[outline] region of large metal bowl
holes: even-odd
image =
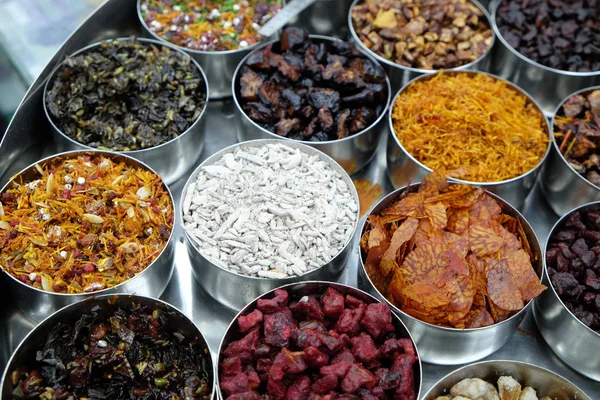
[[[565,102],[571,97],[578,94],[585,94],[594,90],[600,90],[600,86],[587,88],[571,94],[566,97],[558,106],[554,112],[551,123],[551,139],[552,143],[551,150],[549,157],[541,172],[541,186],[546,199],[553,210],[557,215],[561,216],[575,208],[584,204],[600,200],[600,188],[593,184],[580,174],[568,163],[559,150],[559,146],[554,139],[554,120]]]
[[[188,232],[184,229],[186,240],[186,247],[191,260],[192,270],[197,280],[207,293],[220,303],[234,310],[238,311],[261,294],[280,286],[300,281],[313,280],[322,280],[335,281],[340,275],[352,251],[354,237],[358,224],[359,212],[357,207],[355,224],[352,235],[347,238],[346,243],[340,252],[328,263],[303,275],[282,279],[268,279],[241,275],[223,268],[204,256],[197,248]],[[200,171],[203,167],[213,164],[225,154],[231,153],[238,148],[257,147],[269,144],[282,142],[276,139],[264,139],[240,143],[227,147],[208,158],[193,172],[183,188],[181,202],[179,209],[183,210],[183,204],[190,184],[195,182]],[[357,192],[351,179],[341,166],[326,155],[315,149],[300,143],[288,141],[284,144],[312,155],[317,155],[331,166],[333,170],[341,174],[342,178],[349,188],[358,206],[359,201]]]
[[[534,97],[540,104],[543,111],[547,117],[551,117],[556,107],[568,94],[580,89],[600,84],[600,71],[587,73],[581,72],[572,72],[555,69],[538,63],[525,57],[507,43],[500,32],[496,22],[496,12],[502,1],[498,0],[493,0],[490,5],[492,15],[491,19],[493,28],[498,40],[492,55],[493,62],[489,71],[514,83]]]
[[[431,79],[436,75],[429,74],[420,76],[412,80],[399,90],[389,108],[388,120],[391,137],[388,138],[387,147],[387,173],[395,188],[403,187],[413,181],[419,181],[425,178],[432,170],[416,159],[403,147],[394,131],[392,114],[394,105],[400,94],[414,82]],[[533,187],[541,168],[549,154],[551,145],[549,141],[545,154],[536,167],[522,175],[511,179],[499,182],[473,182],[456,179],[451,179],[451,181],[479,186],[498,195],[517,208],[521,208],[527,196]],[[540,111],[540,116],[544,116],[537,102],[525,92],[515,85],[500,78],[483,72],[467,71],[442,72],[447,75],[468,74],[484,74],[504,82],[527,97]],[[544,117],[547,133],[550,139],[550,128]]]
[[[167,184],[173,183],[181,177],[194,165],[201,155],[204,146],[205,126],[206,119],[204,115],[208,104],[209,90],[205,74],[196,61],[192,59],[193,65],[197,67],[205,85],[207,101],[199,117],[187,130],[177,137],[165,143],[151,148],[132,151],[116,152],[118,153],[128,155],[149,165],[160,175]],[[54,140],[57,144],[58,151],[83,150],[94,150],[94,148],[80,143],[64,134],[55,124],[47,108],[46,99],[47,94],[54,82],[56,74],[61,67],[62,63],[53,71],[44,88],[43,103],[44,111],[51,126]],[[167,43],[150,39],[136,38],[138,42],[160,46],[165,46],[188,57],[189,56],[177,48]],[[85,47],[72,54],[70,58],[100,46],[100,42]],[[132,40],[129,38],[120,38],[115,40]]]
[[[295,142],[304,144],[322,151],[340,164],[347,173],[351,175],[365,167],[373,158],[381,136],[387,130],[385,116],[390,103],[391,91],[389,80],[386,76],[387,98],[385,106],[380,115],[371,125],[362,131],[342,139],[319,142],[301,141],[285,138],[265,129],[251,119],[243,110],[240,103],[240,86],[241,70],[252,53],[241,61],[234,75],[232,88],[234,101],[236,105],[235,121],[237,138],[241,142],[258,139],[275,139],[285,140],[289,143]],[[340,39],[315,35],[310,35],[310,39],[315,43],[324,43],[336,41],[340,41]],[[267,43],[255,49],[253,53],[260,51],[265,47],[279,42],[275,40]],[[363,52],[364,56],[378,65],[377,61],[371,56]]]
[[[439,381],[424,395],[423,400],[434,400],[439,396],[448,394],[452,386],[464,379],[471,378],[479,378],[495,385],[501,376],[511,376],[519,382],[523,388],[529,386],[535,389],[539,398],[548,396],[554,400],[591,400],[591,398],[575,385],[563,377],[551,371],[532,364],[517,361],[491,360],[464,366],[448,374]]]
[[[4,281],[10,293],[10,299],[37,323],[63,307],[93,296],[126,292],[135,293],[146,296],[159,297],[165,289],[173,273],[174,242],[173,238],[174,226],[168,241],[163,250],[152,263],[137,275],[116,286],[95,292],[78,294],[68,294],[49,292],[26,285],[3,269],[0,273],[0,279]],[[117,162],[123,161],[129,165],[143,168],[155,173],[152,169],[141,162],[126,155],[99,151],[74,151],[50,156],[31,165],[13,177],[0,191],[1,194],[11,185],[14,180],[22,178],[26,181],[39,175],[35,167],[38,163],[46,162],[58,158],[74,158],[80,155],[96,155],[100,154]],[[164,186],[175,209],[175,205],[172,195],[167,185]]]
[[[600,335],[582,323],[565,305],[556,292],[549,278],[546,261],[546,256],[544,252],[544,282],[549,288],[536,299],[533,309],[533,314],[540,331],[545,340],[557,355],[561,359],[573,369],[589,378],[600,382],[600,358],[597,351],[591,350],[600,348]],[[600,211],[600,202],[595,202],[578,207],[562,217],[554,226],[550,232],[546,245],[547,249],[553,234],[564,225],[566,221],[573,213],[584,210]]]
[[[338,283],[318,281],[308,281],[284,285],[276,289],[286,289],[290,296],[290,302],[299,300],[304,296],[318,295],[322,294],[330,287],[344,295],[349,294],[368,304],[379,302],[378,299],[363,291],[350,286]],[[235,317],[228,327],[219,347],[218,357],[217,355],[216,382],[215,389],[220,398],[224,398],[220,387],[219,376],[220,378],[219,364],[223,356],[223,352],[232,339],[238,329],[237,320],[240,316],[246,315],[256,309],[257,301],[264,298],[272,298],[275,288],[259,296],[245,306]],[[396,329],[396,334],[401,337],[409,338],[413,344],[416,354],[419,359],[413,366],[416,387],[417,399],[420,396],[422,384],[422,363],[419,351],[411,333],[400,319],[392,312],[393,323]]]
[[[352,12],[354,8],[359,2],[363,2],[365,0],[354,0],[350,8],[348,15],[348,24],[350,33],[353,39],[357,44],[359,48],[377,60],[382,65],[388,76],[391,83],[392,91],[395,92],[408,82],[421,75],[439,72],[441,70],[428,70],[403,66],[392,61],[386,59],[377,54],[362,43],[353,25],[352,18]],[[447,71],[452,71],[475,70],[488,71],[492,62],[491,54],[496,41],[496,35],[494,30],[492,30],[492,44],[488,50],[478,59],[470,63],[454,68],[444,70]],[[491,17],[486,8],[477,0],[469,0],[474,4],[482,11],[490,29],[492,28]]]
[[[84,313],[97,312],[100,316],[109,315],[117,308],[130,308],[133,303],[145,305],[154,309],[164,310],[172,313],[169,328],[182,334],[186,337],[198,337],[198,345],[205,349],[209,363],[207,370],[211,373],[212,385],[212,398],[215,399],[214,372],[214,367],[208,343],[200,330],[191,319],[187,317],[179,310],[166,302],[153,298],[130,294],[107,294],[87,299],[63,308],[49,316],[28,334],[19,345],[8,362],[0,384],[0,399],[11,399],[14,388],[11,377],[12,372],[18,369],[27,370],[36,362],[37,351],[42,348],[47,338],[48,333],[57,323],[74,324]]]
[[[521,310],[511,317],[504,321],[487,327],[466,329],[447,328],[424,322],[407,314],[387,300],[377,289],[366,272],[361,250],[359,248],[358,287],[374,295],[387,303],[400,317],[412,334],[420,349],[422,361],[440,365],[455,365],[473,362],[481,359],[491,354],[507,343],[525,316],[532,301],[528,302]],[[500,204],[503,212],[519,220],[522,226],[534,257],[532,264],[541,281],[543,267],[541,249],[535,233],[529,224],[521,214],[507,202],[493,193],[486,192]],[[413,192],[418,189],[419,183],[399,189],[391,193],[378,202],[368,214],[379,214],[390,204],[399,199],[406,190]],[[364,234],[367,224],[366,218],[359,234]]]
[[[352,0],[318,0],[295,17],[286,26],[296,26],[304,29],[311,33],[326,36],[331,36],[342,39],[347,39],[348,35],[347,17]]]

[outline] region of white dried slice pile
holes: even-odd
[[[357,221],[358,205],[350,189],[339,174],[322,158],[285,145],[273,143],[254,147],[242,146],[227,154],[213,164],[202,167],[195,182],[191,183],[185,193],[182,207],[184,228],[194,240],[199,251],[212,262],[226,269],[244,275],[273,279],[302,275],[327,263],[339,253],[350,239]]]
[[[526,387],[522,390],[521,384],[511,376],[501,376],[497,382],[497,388],[492,384],[481,379],[475,378],[463,379],[452,387],[449,395],[439,396],[434,400],[552,400],[547,396],[540,399],[534,389],[530,387]]]

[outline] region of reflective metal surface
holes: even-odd
[[[511,376],[517,380],[523,388],[529,386],[535,389],[539,398],[547,396],[553,399],[566,400],[574,399],[579,400],[593,400],[589,396],[571,382],[556,373],[529,363],[500,360],[492,360],[468,365],[450,373],[435,384],[433,388],[424,395],[423,400],[435,400],[437,396],[442,396],[448,394],[453,385],[466,378],[479,378],[496,385],[498,379],[502,376]]]
[[[391,83],[392,93],[395,93],[410,81],[422,75],[433,74],[440,70],[429,70],[407,67],[397,64],[382,57],[371,50],[362,43],[353,26],[352,19],[352,11],[356,5],[365,0],[354,0],[348,13],[347,22],[352,39],[357,43],[359,48],[377,60],[383,67],[386,72]],[[478,59],[468,64],[463,65],[459,67],[447,69],[444,71],[461,71],[466,70],[489,71],[493,60],[491,56],[496,42],[496,33],[492,31],[493,37],[492,46]],[[477,0],[471,0],[474,4],[478,6],[484,14],[489,26],[491,27],[491,17],[486,8],[481,5]]]
[[[198,250],[188,232],[184,232],[186,240],[186,245],[195,277],[208,294],[222,304],[236,311],[240,310],[246,305],[262,294],[277,287],[296,282],[310,280],[336,281],[354,250],[353,237],[358,226],[359,212],[357,208],[356,217],[353,229],[344,246],[334,258],[326,264],[301,276],[297,276],[283,279],[268,279],[246,276],[225,269],[213,263]],[[226,148],[212,155],[196,168],[184,186],[179,211],[181,217],[183,198],[190,184],[195,182],[199,173],[205,166],[213,164],[222,158],[224,154],[231,153],[239,148],[258,147],[270,144],[283,142],[277,139],[264,139],[240,143]],[[288,141],[284,143],[290,147],[299,149],[303,152],[312,155],[317,155],[323,161],[327,162],[333,170],[339,173],[348,187],[357,205],[359,202],[358,195],[350,177],[346,174],[342,167],[329,157],[311,147],[295,142]]]
[[[280,288],[287,290],[289,294],[289,303],[298,301],[305,296],[318,296],[324,294],[328,287],[331,287],[344,295],[348,294],[368,304],[379,302],[378,299],[365,292],[350,286],[337,283],[318,281],[306,281],[308,282],[293,283]],[[220,388],[219,377],[219,363],[227,346],[232,340],[237,332],[238,328],[236,322],[237,318],[248,314],[256,309],[258,300],[262,298],[273,298],[273,291],[269,291],[256,298],[240,311],[232,321],[228,328],[218,349],[217,364],[216,390],[221,398],[223,398],[223,394]],[[415,347],[416,353],[419,358],[418,363],[413,364],[413,370],[417,392],[417,399],[420,395],[422,386],[422,378],[423,374],[420,353],[411,334],[401,320],[392,312],[392,322],[395,328],[397,337],[409,338]]]
[[[591,91],[600,89],[600,86],[591,88],[587,88],[569,95],[561,102],[553,113],[552,120],[550,124],[552,135],[552,149],[547,161],[542,169],[541,176],[543,189],[547,200],[554,211],[561,216],[574,209],[584,204],[596,201],[600,201],[600,188],[590,182],[576,171],[565,159],[562,155],[559,149],[559,145],[554,140],[554,119],[556,115],[560,110],[565,101],[576,94],[586,94]]]
[[[306,29],[309,33],[313,34],[336,37],[344,40],[348,38],[348,31],[347,18],[352,0],[318,0],[306,9],[297,17],[291,20],[288,25],[300,27]]]
[[[366,166],[372,159],[381,137],[387,133],[387,125],[386,118],[391,96],[390,81],[386,77],[387,93],[386,106],[376,121],[364,130],[355,134],[339,140],[321,142],[299,141],[290,139],[280,136],[265,129],[253,121],[243,110],[240,103],[241,96],[240,89],[241,70],[247,59],[252,54],[249,54],[240,64],[235,72],[233,80],[233,99],[237,107],[235,125],[238,139],[240,142],[257,139],[274,139],[285,140],[289,143],[301,143],[319,150],[328,155],[340,164],[349,174],[353,174]],[[331,42],[339,39],[323,37],[316,35],[310,35],[311,39],[314,43]],[[266,46],[278,42],[272,41],[256,49],[256,53]],[[375,59],[363,51],[364,56],[376,63]]]
[[[581,73],[557,70],[540,64],[528,59],[519,53],[511,46],[506,41],[502,36],[496,23],[496,12],[501,2],[496,0],[491,3],[492,25],[498,40],[493,49],[492,56],[493,63],[490,67],[490,72],[514,83],[534,97],[539,103],[546,116],[551,117],[558,104],[570,93],[588,87],[600,84],[600,72]]]
[[[587,327],[568,310],[556,292],[550,281],[544,253],[544,282],[549,288],[536,301],[534,307],[534,314],[536,322],[545,340],[562,360],[583,375],[600,382],[600,358],[597,352],[590,351],[590,349],[600,349],[600,334]],[[563,216],[551,230],[548,240],[558,229],[564,229],[564,225],[569,216],[578,211],[600,211],[600,202],[583,205]]]
[[[0,281],[4,281],[12,299],[12,305],[20,308],[34,321],[40,321],[65,306],[96,295],[119,293],[135,293],[146,296],[157,297],[163,293],[173,273],[174,241],[174,228],[163,250],[151,264],[136,276],[114,287],[90,293],[74,294],[69,294],[49,292],[26,285],[3,269],[0,273]],[[100,154],[105,157],[109,157],[116,162],[123,162],[134,167],[149,168],[139,161],[124,155],[99,151],[76,151],[55,155],[36,162],[22,171],[12,180],[3,187],[1,193],[10,188],[13,181],[22,179],[27,182],[39,177],[35,164],[46,162],[52,162],[53,158],[65,159],[74,158],[80,155],[96,155]],[[170,189],[165,185],[167,191],[176,213],[176,208]]]
[[[25,337],[12,356],[4,371],[0,385],[0,399],[13,399],[12,393],[14,388],[11,378],[11,373],[19,368],[26,371],[33,366],[36,361],[37,351],[42,348],[50,332],[59,322],[69,325],[73,325],[86,313],[97,312],[100,318],[108,319],[118,308],[131,309],[132,304],[145,305],[151,310],[159,309],[171,313],[169,320],[169,328],[182,334],[188,338],[199,337],[199,347],[210,350],[208,342],[194,322],[179,310],[166,302],[153,298],[127,294],[107,294],[82,301],[63,308],[50,316],[38,325]],[[214,368],[212,358],[208,367],[209,367],[213,399],[215,390]]]

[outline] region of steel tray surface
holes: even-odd
[[[134,35],[145,36],[136,14],[136,0],[107,0],[65,43],[31,87],[14,117],[0,146],[0,186],[7,182],[12,175],[38,159],[53,154],[55,150],[50,126],[44,115],[42,100],[43,87],[51,72],[66,55],[101,39]],[[193,320],[205,335],[213,352],[218,348],[223,335],[236,314],[211,298],[194,278],[185,245],[183,233],[178,220],[175,232],[175,272],[161,299],[177,307]],[[588,379],[572,370],[558,358],[544,341],[536,326],[531,313],[528,313],[517,332],[505,346],[486,358],[522,361],[539,365],[563,376],[574,383],[593,398],[600,398],[600,383]],[[200,161],[237,141],[234,123],[234,103],[229,100],[208,103],[206,141]],[[3,371],[10,356],[23,338],[36,324],[14,307],[10,299],[11,294],[3,293],[3,306],[0,310],[0,371]],[[541,243],[545,242],[551,227],[558,219],[544,200],[538,184],[528,198],[522,211],[535,230]],[[387,136],[380,141],[375,160],[362,171],[354,175],[352,179],[367,179],[383,186],[384,194],[393,190],[386,173],[386,150]],[[423,382],[422,393],[426,393],[438,380],[456,368],[455,366],[439,366],[423,363]],[[356,235],[352,255],[339,281],[352,286],[357,286],[358,247]],[[177,205],[184,184],[192,170],[170,186]],[[0,276],[0,291],[5,292],[5,277]]]

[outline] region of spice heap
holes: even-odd
[[[143,0],[141,4],[141,14],[144,21],[150,30],[162,38],[176,45],[199,51],[226,51],[246,48],[255,44],[264,39],[257,31],[281,9],[281,0],[242,0]]]
[[[198,337],[186,337],[180,332],[174,331],[171,324],[178,318],[171,311],[161,308],[153,309],[132,303],[128,308],[113,307],[109,311],[98,308],[81,316],[74,324],[58,323],[52,327],[44,344],[37,352],[37,358],[31,371],[15,370],[12,375],[14,390],[11,399],[107,399],[116,400],[157,398],[211,400],[213,374],[209,367],[210,363],[208,351]],[[35,353],[30,358],[36,360]]]
[[[316,295],[293,299],[286,290],[276,290],[272,298],[258,300],[256,308],[247,314],[237,319],[237,329],[233,328],[219,364],[220,386],[225,400],[242,399],[253,400],[268,399],[326,399],[330,398],[349,399],[394,399],[417,400],[413,365],[419,361],[410,338],[401,338],[396,334],[391,311],[387,305],[380,303],[367,303],[349,294],[345,296],[330,286],[325,291]]]
[[[567,71],[580,72],[600,71],[600,4],[595,0],[583,0],[579,1],[567,0],[504,0],[497,9],[496,20],[500,32],[509,45],[529,59],[549,67]]]
[[[358,218],[358,205],[352,193],[340,174],[333,170],[332,166],[318,155],[311,155],[278,142],[257,147],[239,146],[231,153],[225,154],[213,164],[203,167],[184,193],[183,208],[184,228],[195,242],[200,252],[214,263],[226,269],[239,274],[264,278],[276,279],[302,275],[328,263],[344,248],[351,238]]]
[[[392,117],[395,134],[405,150],[431,170],[443,168],[450,170],[466,167],[464,179],[473,182],[498,182],[514,178],[529,172],[541,162],[548,148],[547,124],[544,116],[526,96],[505,82],[482,73],[456,72],[452,73],[439,73],[432,77],[415,81],[399,94],[393,107]]]
[[[248,117],[267,130],[278,135],[298,140],[313,141],[324,141],[342,139],[362,131],[374,123],[387,107],[388,91],[385,72],[381,66],[370,60],[357,50],[353,44],[336,40],[315,42],[310,39],[307,32],[299,28],[287,28],[284,32],[280,43],[268,46],[253,53],[247,60],[241,71],[240,86],[241,106]]]
[[[600,334],[600,213],[597,207],[587,207],[570,215],[563,224],[551,235],[546,255],[546,264],[551,283],[556,292],[567,308],[584,324]]]
[[[173,225],[173,206],[169,193],[159,176],[141,167],[135,167],[114,160],[109,156],[91,154],[72,157],[57,157],[35,166],[40,177],[25,182],[21,176],[17,176],[7,190],[0,194],[0,265],[9,273],[27,285],[50,292],[71,293],[93,292],[115,286],[135,276],[151,264],[162,251],[170,238]]]
[[[434,400],[474,400],[483,399],[522,400],[553,400],[548,396],[538,399],[536,390],[531,387],[522,388],[521,384],[511,376],[501,376],[498,380],[496,386],[488,382],[478,378],[470,378],[461,380],[450,389],[450,395],[439,396]]]
[[[131,151],[151,148],[170,141],[186,131],[200,116],[206,101],[206,86],[198,69],[189,56],[166,47],[139,42],[135,39],[105,42],[76,56],[66,59],[55,75],[55,80],[49,84],[45,100],[50,117],[59,130],[72,139],[84,145],[104,150]]]
[[[422,321],[441,326],[462,329],[484,327],[506,320],[524,307],[526,303],[546,289],[531,265],[534,258],[519,220],[503,212],[501,205],[481,189],[468,185],[448,185],[445,176],[457,178],[465,171],[454,171],[446,175],[444,170],[432,172],[421,184],[417,192],[406,192],[402,198],[392,203],[378,215],[369,214],[367,226],[360,243],[366,272],[378,290],[402,311]]]
[[[574,95],[563,104],[554,119],[554,137],[561,153],[569,164],[580,174],[593,184],[600,187],[600,90],[594,90],[588,93]]]
[[[419,0],[398,1],[378,0],[363,0],[356,5],[352,11],[352,21],[354,29],[364,45],[385,59],[403,66],[428,70],[459,67],[477,60],[491,48],[493,41],[493,35],[489,22],[481,9],[469,0],[453,0],[441,1]]]

